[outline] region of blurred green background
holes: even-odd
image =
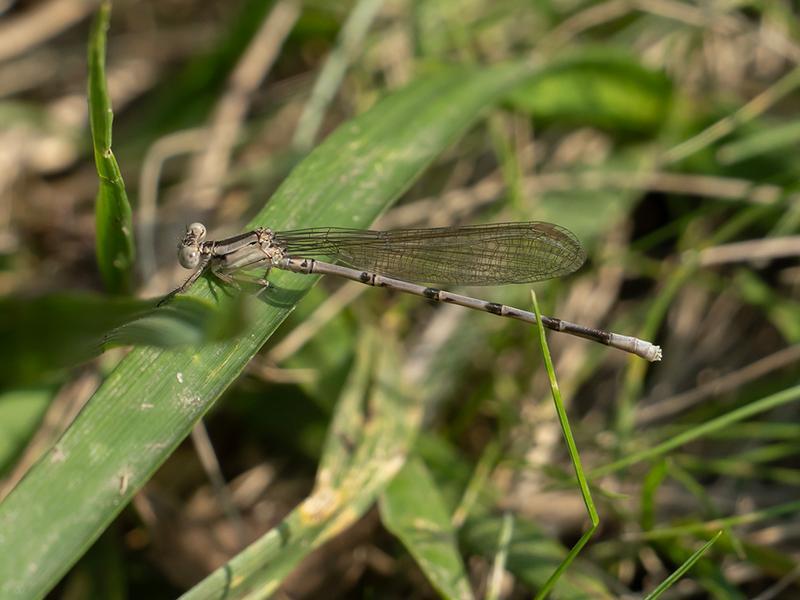
[[[718,531],[723,534],[664,598],[800,598],[800,418],[800,234],[800,26],[794,1],[565,0],[147,1],[92,2],[42,0],[0,3],[0,552],[0,597],[117,598],[226,597],[337,598],[529,597],[539,591],[589,524],[553,404],[535,327],[342,281],[278,274],[274,297],[240,295],[205,279],[165,309],[154,303],[186,278],[174,252],[187,223],[203,221],[216,239],[257,224],[282,229],[327,225],[382,229],[533,220],[553,221],[573,231],[589,253],[586,265],[570,277],[534,285],[543,313],[661,344],[665,359],[654,364],[587,341],[548,333],[556,374],[601,525],[551,591],[557,598],[639,598],[651,592]],[[466,290],[469,294],[530,310],[530,285]]]

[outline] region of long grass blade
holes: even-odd
[[[111,149],[113,112],[107,89],[105,73],[106,35],[110,19],[111,3],[107,1],[102,3],[93,24],[90,38],[88,58],[89,65],[88,100],[95,162],[99,180],[95,211],[96,233],[96,255],[101,274],[108,290],[114,293],[127,293],[131,292],[134,255],[133,231],[131,209],[118,163]]]
[[[0,565],[0,597],[26,598],[44,595],[102,531],[233,381],[317,279],[283,272],[271,278],[275,289],[253,310],[252,325],[245,335],[214,344],[170,350],[136,348],[117,366],[53,449],[37,464],[0,507],[0,530],[5,544],[15,549]],[[483,69],[461,68],[441,70],[386,98],[362,115],[338,129],[293,170],[267,206],[248,224],[282,230],[323,225],[365,227],[404,192],[430,163],[508,89],[528,77],[528,66],[507,65]],[[188,293],[211,300],[214,291],[200,281]]]
[[[540,344],[550,384],[554,404],[579,485],[580,491],[591,522],[589,529],[582,535],[547,581],[536,594],[537,600],[545,598],[561,576],[593,535],[599,525],[599,517],[593,502],[587,479],[584,473],[580,456],[571,429],[559,388],[546,339],[545,331],[541,324],[541,317],[535,293],[531,292],[532,300],[537,319],[537,326]]]

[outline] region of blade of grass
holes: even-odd
[[[767,125],[764,129],[751,134],[747,134],[732,142],[721,145],[717,154],[717,158],[721,163],[726,165],[774,153],[779,153],[794,147],[800,139],[800,122],[793,121]]]
[[[640,495],[640,515],[639,519],[641,528],[646,531],[652,529],[655,524],[656,506],[656,502],[658,491],[660,487],[667,475],[667,465],[665,460],[661,460],[650,470],[644,479]]]
[[[89,68],[88,101],[95,162],[99,180],[95,211],[96,223],[96,254],[99,268],[107,289],[114,293],[130,293],[132,286],[132,276],[134,256],[134,247],[131,209],[118,163],[111,149],[113,112],[106,85],[105,69],[106,37],[112,4],[107,1],[101,4],[92,26],[88,55]]]
[[[541,587],[550,577],[553,571],[566,555],[566,549],[557,541],[543,532],[537,525],[517,515],[509,546],[506,569],[518,580],[530,588]],[[605,577],[586,560],[577,568],[569,570],[557,581],[553,590],[553,597],[568,600],[584,600],[588,598],[600,600],[611,600],[620,596],[607,588]],[[497,543],[503,528],[503,518],[498,515],[484,514],[469,519],[459,533],[460,542],[467,552],[485,557],[489,561],[493,560],[497,552]]]
[[[403,360],[394,341],[371,331],[364,336],[358,352],[358,361],[344,390],[328,435],[327,451],[334,457],[323,457],[313,492],[284,521],[185,594],[182,599],[269,597],[277,591],[282,581],[307,554],[328,539],[354,524],[374,503],[378,495],[401,468],[419,428],[422,414],[421,400],[419,396],[405,394],[401,374],[397,367]],[[363,423],[351,414],[364,404],[370,406],[368,422]],[[347,440],[357,440],[352,448],[344,455],[339,445],[342,435]],[[364,376],[369,370],[374,379],[368,390],[364,386]]]
[[[329,54],[312,90],[311,96],[305,106],[299,119],[291,145],[296,151],[305,152],[312,146],[322,124],[325,111],[339,88],[344,77],[347,68],[354,57],[363,48],[363,42],[372,23],[383,5],[384,0],[360,0],[355,3],[339,33],[335,47]]]
[[[582,48],[549,64],[526,84],[515,90],[508,99],[513,106],[531,113],[537,121],[575,124],[605,128],[614,131],[645,133],[657,131],[667,121],[672,95],[672,83],[661,73],[645,68],[635,56],[606,48],[589,46]]]
[[[556,377],[545,335],[544,329],[541,325],[541,316],[535,292],[531,292],[532,300],[537,320],[537,326],[540,344],[551,387],[551,392],[558,417],[576,475],[583,500],[590,518],[591,524],[589,528],[575,544],[550,577],[535,595],[538,600],[546,597],[563,573],[569,566],[595,532],[599,525],[599,517],[595,508],[579,454],[571,430]]]
[[[656,519],[655,506],[658,489],[668,474],[668,460],[659,460],[645,478],[641,493],[641,513],[640,520],[642,531],[652,530]],[[660,556],[667,556],[673,564],[683,561],[683,566],[670,576],[656,589],[662,592],[675,582],[701,555],[696,553],[684,560],[688,553],[683,540],[655,541],[651,548]],[[697,580],[699,585],[713,588],[725,585],[725,578],[717,569],[717,565],[708,565],[712,569],[700,569],[697,575]]]
[[[704,130],[675,146],[664,153],[663,163],[675,163],[684,160],[732,132],[743,125],[763,114],[768,108],[800,87],[800,68],[794,68],[755,97],[732,113],[709,126]]]
[[[706,515],[711,518],[719,518],[720,514],[706,487],[690,473],[684,469],[673,460],[669,460],[664,462],[667,465],[669,476],[679,483],[696,499]],[[741,560],[746,560],[746,555],[742,541],[739,538],[729,527],[722,530],[725,535],[723,540],[727,542]],[[648,529],[652,529],[654,525],[652,523]]]
[[[60,293],[32,299],[13,297],[0,299],[0,337],[4,342],[0,347],[0,380],[6,385],[50,380],[58,370],[75,366],[96,356],[111,346],[130,345],[166,347],[220,340],[242,332],[247,311],[224,310],[207,300],[195,298],[181,298],[165,310],[157,310],[153,301],[79,293]],[[233,300],[232,304],[245,309],[246,303]]]
[[[656,540],[691,534],[704,533],[710,530],[754,523],[782,515],[796,513],[800,508],[800,501],[794,501],[783,504],[734,516],[716,519],[706,522],[694,523],[667,528],[655,529],[635,535],[626,536],[626,539]]]
[[[633,453],[615,462],[595,469],[588,475],[593,478],[604,476],[622,469],[639,462],[660,456],[695,439],[699,438],[725,428],[729,425],[745,419],[757,414],[800,399],[800,385],[798,385],[761,399],[739,408],[679,434],[657,445],[639,452]]]
[[[113,371],[69,429],[0,506],[0,544],[15,548],[0,560],[0,596],[11,598],[40,596],[50,589],[123,507],[134,493],[187,435],[193,425],[233,381],[317,279],[283,272],[271,277],[274,287],[253,310],[252,326],[246,335],[203,347],[166,350],[134,349]],[[250,225],[269,225],[279,230],[318,225],[365,227],[407,188],[431,161],[477,119],[481,112],[529,74],[528,66],[504,65],[487,68],[445,68],[382,100],[370,110],[334,132],[297,167]],[[192,296],[212,298],[208,283],[201,280],[188,292]]]
[[[800,486],[800,470],[794,468],[741,462],[737,459],[712,459],[705,456],[695,456],[684,454],[678,454],[674,456],[684,467],[701,476],[708,473],[718,476],[722,475],[735,479],[744,480],[748,479],[762,481],[771,485],[777,483],[787,486],[795,487]]]
[[[713,537],[694,553],[674,572],[645,597],[645,600],[655,600],[659,597],[685,574],[719,538],[722,534],[722,531],[718,531]]]
[[[502,591],[502,577],[505,572],[505,568],[508,556],[509,548],[513,533],[513,529],[514,519],[512,514],[507,512],[503,516],[499,540],[498,541],[498,550],[494,560],[492,570],[487,587],[486,600],[500,600]]]
[[[486,483],[501,455],[501,445],[495,441],[491,441],[484,450],[476,466],[458,505],[453,513],[452,520],[453,526],[457,529],[461,527],[471,513],[479,499],[480,493],[485,487]]]
[[[473,598],[463,562],[457,548],[453,527],[441,496],[426,466],[418,459],[411,459],[398,474],[380,497],[380,511],[382,521],[389,531],[399,539],[412,556],[430,582],[444,599]]]

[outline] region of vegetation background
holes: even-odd
[[[372,0],[117,1],[39,0],[0,4],[0,597],[122,598],[227,597],[339,598],[525,597],[548,590],[557,598],[637,598],[670,584],[664,598],[795,598],[799,596],[800,290],[800,152],[800,13],[792,1]],[[272,294],[238,294],[206,279],[165,309],[154,303],[187,275],[176,266],[175,245],[187,223],[201,220],[217,238],[260,224],[282,229],[324,225],[388,228],[525,220],[554,221],[576,232],[590,255],[584,268],[567,278],[534,286],[546,314],[649,339],[664,348],[664,361],[653,364],[589,342],[550,333],[553,367],[600,522],[588,537],[590,522],[561,432],[535,327],[339,281],[274,273]],[[479,290],[482,297],[528,309],[529,285]],[[569,566],[564,560],[579,539],[588,542]]]

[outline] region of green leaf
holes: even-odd
[[[0,336],[5,342],[0,347],[0,379],[5,385],[36,382],[53,375],[56,370],[74,366],[98,355],[109,347],[127,345],[150,346],[165,348],[224,339],[242,331],[246,312],[241,307],[242,301],[228,301],[224,310],[206,300],[194,298],[179,298],[168,307],[157,308],[153,301],[75,293],[71,294],[57,294],[30,299],[22,298],[0,298]]]
[[[473,598],[464,565],[459,554],[449,514],[428,470],[419,459],[411,459],[382,494],[380,502],[381,517],[384,524],[406,547],[431,583],[444,598]]]
[[[233,598],[268,597],[277,591],[282,581],[309,552],[360,519],[374,503],[377,497],[402,466],[420,426],[423,409],[421,395],[404,393],[399,365],[404,363],[396,342],[369,329],[360,344],[355,366],[341,396],[327,437],[326,450],[319,467],[314,491],[277,526],[185,594],[184,600],[195,598]],[[363,409],[364,405],[370,407],[368,416]]]
[[[567,555],[565,548],[545,535],[538,527],[529,521],[517,517],[509,544],[506,568],[527,586],[538,589],[542,588]],[[566,600],[591,598],[599,600],[617,598],[604,586],[602,575],[595,575],[578,559],[581,567],[569,570],[555,583],[552,597]],[[495,556],[504,520],[499,516],[484,516],[468,520],[460,532],[460,541],[468,551],[485,557],[491,561]]]
[[[530,113],[535,119],[574,126],[588,125],[628,133],[651,134],[659,130],[667,118],[671,99],[671,82],[662,74],[645,68],[634,58],[621,53],[598,48],[587,48],[544,67],[526,84],[514,90],[509,97],[510,104],[516,108]]]
[[[665,460],[660,460],[649,471],[643,481],[641,492],[640,525],[643,530],[649,530],[654,527],[656,520],[656,507],[657,493],[668,473],[667,468],[667,464]]]
[[[740,138],[720,146],[717,157],[721,163],[727,165],[771,154],[775,158],[781,158],[781,153],[795,154],[791,151],[800,143],[800,121],[791,121],[765,125],[760,129],[752,133],[744,133]]]
[[[12,598],[44,595],[95,539],[239,374],[317,278],[279,271],[270,278],[274,286],[253,311],[253,323],[246,335],[215,344],[174,350],[136,349],[127,355],[90,400],[67,432],[0,506],[0,542],[15,549],[0,561],[0,596]],[[527,66],[502,65],[493,67],[443,69],[385,98],[364,114],[341,127],[294,169],[270,202],[249,225],[268,225],[278,230],[319,225],[364,227],[406,190],[439,153],[460,136],[482,112],[530,74]],[[208,298],[213,297],[208,285],[195,285],[188,294]]]
[[[226,297],[221,305],[214,304],[203,299],[186,297],[174,299],[168,307],[153,307],[151,301],[147,312],[116,327],[102,336],[102,348],[107,349],[111,347],[128,345],[166,348],[201,345],[205,343],[228,339],[240,333],[245,329],[251,309],[255,300],[239,293],[231,297]]]
[[[0,477],[3,476],[37,429],[54,394],[54,390],[49,387],[27,388],[10,390],[0,395]]]
[[[110,2],[102,2],[92,26],[88,54],[89,70],[88,93],[89,112],[95,161],[99,182],[95,211],[96,223],[96,252],[99,269],[108,290],[115,293],[129,293],[132,287],[132,273],[134,258],[134,249],[131,210],[120,170],[111,148],[113,113],[106,86],[105,69],[106,39],[111,7]]]
[[[535,292],[531,291],[532,301],[536,315],[539,339],[543,357],[551,388],[551,393],[558,418],[576,476],[584,504],[591,522],[590,526],[573,546],[536,595],[536,599],[545,598],[593,535],[599,525],[599,516],[595,507],[583,468],[582,463],[572,432],[557,380],[549,349]]]
[[[737,422],[786,404],[800,400],[800,385],[796,385],[751,402],[707,421],[686,429],[658,443],[637,452],[632,453],[614,462],[595,469],[589,473],[590,478],[598,478],[623,469],[642,461],[649,460],[662,456],[670,451],[694,440],[724,429]]]
[[[719,538],[722,534],[722,531],[719,531],[707,542],[695,552],[674,572],[655,589],[646,596],[645,600],[655,600],[659,597],[685,574]]]
[[[498,600],[503,595],[502,591],[503,575],[506,571],[505,570],[509,547],[513,531],[514,518],[510,512],[506,512],[503,516],[503,518],[497,552],[494,558],[491,575],[489,577],[485,599],[488,600]]]

